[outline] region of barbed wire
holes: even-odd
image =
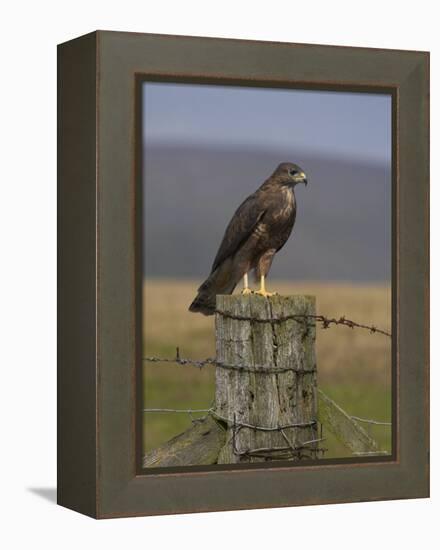
[[[297,368],[294,366],[287,366],[283,367],[260,365],[241,365],[231,364],[211,358],[200,360],[195,359],[183,358],[180,355],[180,350],[178,346],[176,349],[176,358],[163,358],[154,356],[144,357],[141,359],[145,362],[156,363],[172,363],[184,366],[193,366],[201,369],[206,366],[214,366],[222,368],[222,369],[265,374],[276,374],[288,372],[293,372],[299,375],[304,374],[310,374],[316,372],[316,368],[306,369]]]
[[[193,366],[201,369],[202,368],[209,365],[218,366],[216,359],[209,358],[201,360],[193,359],[182,358],[180,355],[180,348],[176,346],[176,354],[175,358],[164,358],[153,356],[147,357],[143,357],[142,361],[146,362],[157,363],[174,363],[183,366]]]
[[[344,316],[338,318],[334,317],[327,317],[323,315],[299,314],[294,314],[284,315],[264,319],[248,316],[238,315],[216,309],[215,313],[233,320],[275,324],[282,323],[291,320],[297,321],[303,323],[307,320],[312,320],[316,323],[321,323],[323,329],[327,329],[332,325],[339,325],[348,327],[353,329],[358,328],[367,330],[371,332],[381,334],[390,337],[392,336],[390,332],[378,328],[374,325],[368,325],[356,322],[352,320],[348,319]]]
[[[271,426],[273,427],[265,426],[255,425],[245,422],[237,421],[234,414],[234,419],[230,419],[219,414],[215,409],[211,409],[210,412],[214,417],[224,422],[229,426],[235,426],[238,428],[248,428],[252,430],[268,432],[279,431],[290,428],[308,428],[317,426],[317,421],[314,420],[309,422],[295,423],[288,424],[279,426]]]

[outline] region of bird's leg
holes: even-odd
[[[265,286],[265,276],[263,275],[261,275],[260,282],[260,289],[257,291],[255,293],[260,295],[264,297],[269,297],[275,295],[276,293],[271,292],[267,292]]]
[[[252,290],[249,288],[248,283],[248,275],[249,274],[245,273],[243,279],[243,288],[242,293],[243,295],[247,295],[252,294]]]

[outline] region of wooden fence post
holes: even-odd
[[[315,314],[315,298],[310,296],[276,296],[265,298],[255,294],[247,296],[234,295],[217,296],[216,333],[217,357],[215,406],[213,415],[226,426],[226,442],[219,453],[218,464],[284,459],[316,458],[318,450],[316,361],[315,354],[315,323],[300,316]],[[284,316],[299,315],[298,319],[281,320]]]

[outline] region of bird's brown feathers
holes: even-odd
[[[233,255],[252,234],[265,212],[258,190],[247,198],[238,208],[227,227],[211,269],[211,273],[228,257]]]

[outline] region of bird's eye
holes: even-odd
[[[294,169],[290,169],[289,171],[289,175],[292,176],[296,175],[297,173],[298,172]]]

